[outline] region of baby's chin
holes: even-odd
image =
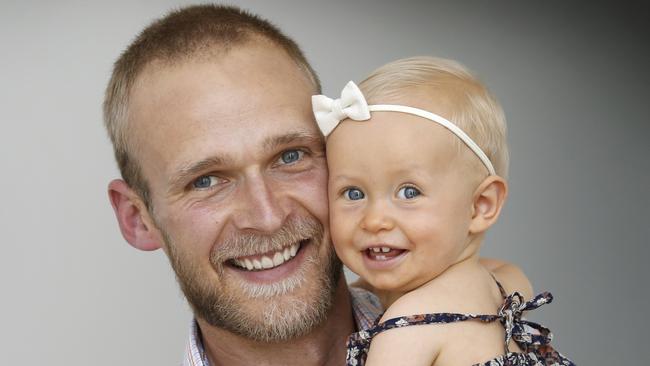
[[[394,274],[387,274],[384,276],[375,276],[371,278],[369,277],[367,281],[367,287],[372,291],[376,293],[392,293],[401,295],[420,287],[420,284],[409,281]]]
[[[413,289],[409,287],[400,286],[386,282],[378,281],[372,281],[376,284],[374,285],[366,281],[366,286],[361,286],[376,295],[381,303],[383,308],[386,309],[390,306],[397,300],[405,294],[411,291]]]

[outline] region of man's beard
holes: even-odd
[[[161,228],[168,251],[168,255],[178,281],[195,315],[215,327],[221,328],[252,340],[264,342],[281,342],[308,334],[313,328],[323,323],[332,307],[334,294],[342,272],[342,264],[331,247],[324,258],[319,258],[318,253],[323,245],[331,245],[323,242],[323,226],[312,217],[291,218],[277,233],[267,235],[248,233],[238,233],[227,238],[211,252],[210,261],[219,279],[219,283],[210,283],[188,256],[180,252],[178,246],[172,242],[169,235]],[[304,248],[310,250],[299,269],[285,279],[269,284],[253,284],[233,275],[224,269],[226,261],[234,258],[264,253],[281,249],[298,242],[316,248]]]

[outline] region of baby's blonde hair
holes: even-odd
[[[359,86],[369,104],[389,104],[391,99],[398,98],[408,91],[434,91],[444,97],[452,109],[451,115],[443,116],[459,127],[473,139],[489,158],[499,176],[507,179],[509,157],[506,136],[506,122],[502,108],[486,87],[466,68],[458,62],[442,58],[428,57],[412,57],[395,61],[380,67],[371,73]],[[463,142],[459,139],[459,145]]]

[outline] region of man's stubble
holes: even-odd
[[[159,225],[167,250],[168,256],[182,290],[195,315],[211,325],[255,341],[266,342],[280,342],[306,335],[313,329],[324,322],[332,307],[335,292],[342,273],[342,265],[329,242],[324,242],[323,225],[314,218],[308,217],[290,218],[284,226],[274,234],[239,233],[230,236],[212,250],[210,260],[213,269],[220,278],[219,283],[209,283],[199,271],[199,267],[172,241],[170,235]],[[266,285],[248,283],[236,277],[223,268],[227,259],[257,254],[280,249],[306,238],[312,238],[310,246],[316,246],[295,273],[282,281]],[[329,246],[326,254],[318,258],[323,245]]]

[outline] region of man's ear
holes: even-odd
[[[117,179],[110,182],[108,186],[108,191],[109,199],[114,210],[122,235],[129,244],[138,249],[148,251],[159,249],[161,246],[160,238],[147,209],[145,204],[136,192],[128,186],[126,182],[120,179]]]
[[[508,189],[506,181],[503,178],[493,175],[486,178],[478,187],[475,191],[473,196],[472,219],[469,229],[470,233],[477,234],[485,231],[496,222],[507,197]]]

